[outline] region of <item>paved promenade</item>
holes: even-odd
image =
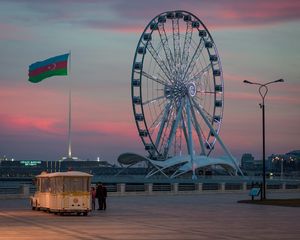
[[[191,239],[273,239],[300,239],[300,208],[256,205],[236,203],[240,199],[249,199],[246,193],[230,194],[207,193],[199,195],[157,196],[137,196],[109,197],[108,202],[108,210],[104,211],[94,211],[88,216],[59,216],[39,211],[32,211],[29,206],[28,201],[24,199],[8,200],[0,200],[0,239],[8,240],[13,239],[88,239],[119,240],[126,239],[130,240],[157,239],[161,240],[174,239],[186,240]],[[278,198],[300,198],[300,193],[274,193],[269,197]]]

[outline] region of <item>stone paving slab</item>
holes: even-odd
[[[15,239],[82,239],[125,240],[180,239],[270,239],[300,239],[300,208],[283,207],[246,204],[237,204],[238,200],[250,198],[245,194],[226,194],[182,195],[178,196],[137,196],[109,197],[108,202],[108,209],[104,211],[94,211],[88,216],[59,216],[39,211],[31,211],[28,200],[21,199],[9,200],[0,200],[0,239],[6,240]],[[300,193],[291,193],[285,194],[281,193],[270,196],[275,198],[300,198]]]

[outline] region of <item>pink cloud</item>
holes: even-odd
[[[226,96],[226,99],[239,100],[259,100],[262,98],[255,92],[256,93],[252,93],[244,92],[246,93],[236,92],[227,92],[225,96]],[[300,107],[300,99],[296,97],[290,96],[272,96],[272,95],[267,97],[267,100],[279,102],[287,104],[299,105]]]
[[[131,1],[126,3],[121,1],[113,6],[112,10],[118,12],[118,14],[126,19],[133,19],[137,21],[142,19],[149,18],[149,20],[159,13],[156,6],[161,5],[161,12],[168,10],[182,9],[192,12],[207,24],[211,28],[228,28],[237,27],[239,28],[261,26],[271,24],[277,24],[283,22],[296,20],[300,20],[300,2],[291,0],[283,1],[278,0],[272,1],[236,1],[232,0],[224,2],[225,1],[166,1],[162,2],[158,0],[156,0],[149,2]],[[138,8],[138,11],[132,10]]]
[[[35,132],[37,131],[47,133],[56,134],[60,134],[62,130],[58,127],[60,122],[55,119],[48,119],[36,117],[32,117],[24,116],[23,117],[10,115],[1,115],[1,120],[0,120],[2,128],[2,132],[11,133],[18,133],[22,132],[22,133],[34,131]]]
[[[224,93],[225,99],[240,100],[260,100],[261,98],[258,91],[259,86],[255,85],[250,85],[243,83],[243,80],[246,79],[252,82],[261,83],[266,83],[271,80],[265,79],[259,79],[255,76],[244,76],[233,73],[225,73],[224,78],[225,91]],[[269,91],[267,96],[267,100],[274,101],[282,104],[291,105],[300,105],[300,98],[297,97],[297,95],[300,91],[300,83],[289,82],[289,80],[285,80],[285,82],[283,83],[268,85]]]
[[[248,20],[252,20],[253,22],[258,21],[275,21],[273,22],[284,20],[288,20],[299,19],[299,6],[300,6],[299,2],[291,1],[253,1],[251,2],[247,1],[241,2],[243,1],[235,2],[234,5],[236,5],[232,7],[233,3],[222,11],[224,18],[230,20],[241,20],[243,21]]]
[[[159,0],[145,1],[136,0],[126,1],[121,0],[109,1],[104,0],[100,1],[77,1],[65,0],[59,4],[55,4],[51,2],[24,1],[32,11],[40,13],[36,17],[65,24],[77,25],[87,27],[122,32],[140,32],[151,19],[160,13],[166,11],[181,9],[192,12],[197,16],[210,28],[234,28],[257,27],[278,24],[289,21],[296,21],[300,19],[300,2],[292,0],[267,0],[263,1],[255,0],[252,1],[244,0],[237,1],[233,0],[224,1],[220,0],[213,1],[169,0],[161,1]],[[100,12],[94,10],[99,8]],[[77,13],[80,8],[80,14]]]
[[[47,132],[57,134],[64,131],[67,124],[67,92],[63,88],[59,90],[53,90],[53,87],[50,88],[42,85],[34,85],[30,83],[13,83],[13,80],[10,85],[1,87],[0,92],[1,99],[5,99],[8,101],[0,101],[0,107],[3,113],[0,122],[7,127],[6,132],[10,129],[13,133],[17,130],[24,131],[37,130],[43,132]],[[104,103],[100,107],[98,101],[90,96],[91,90],[87,98],[74,91],[73,96],[72,110],[73,126],[74,132],[86,132],[105,135],[111,134],[120,136],[131,137],[136,133],[135,124],[132,115],[132,111],[130,107],[130,102],[128,99],[128,106],[124,107],[124,100],[118,99]]]

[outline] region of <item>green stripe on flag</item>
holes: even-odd
[[[57,76],[67,75],[67,68],[62,68],[64,69],[57,69],[45,72],[38,75],[37,76],[29,77],[29,79],[28,79],[30,82],[37,83],[41,81],[46,78],[54,76],[58,75]]]

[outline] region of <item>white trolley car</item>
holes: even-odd
[[[70,171],[66,172],[42,173],[36,177],[36,183],[37,189],[33,197],[31,197],[31,205],[33,210],[42,210],[50,212],[63,214],[66,213],[74,213],[86,215],[91,211],[91,198],[90,191],[91,179],[92,175],[83,172],[75,171]]]

